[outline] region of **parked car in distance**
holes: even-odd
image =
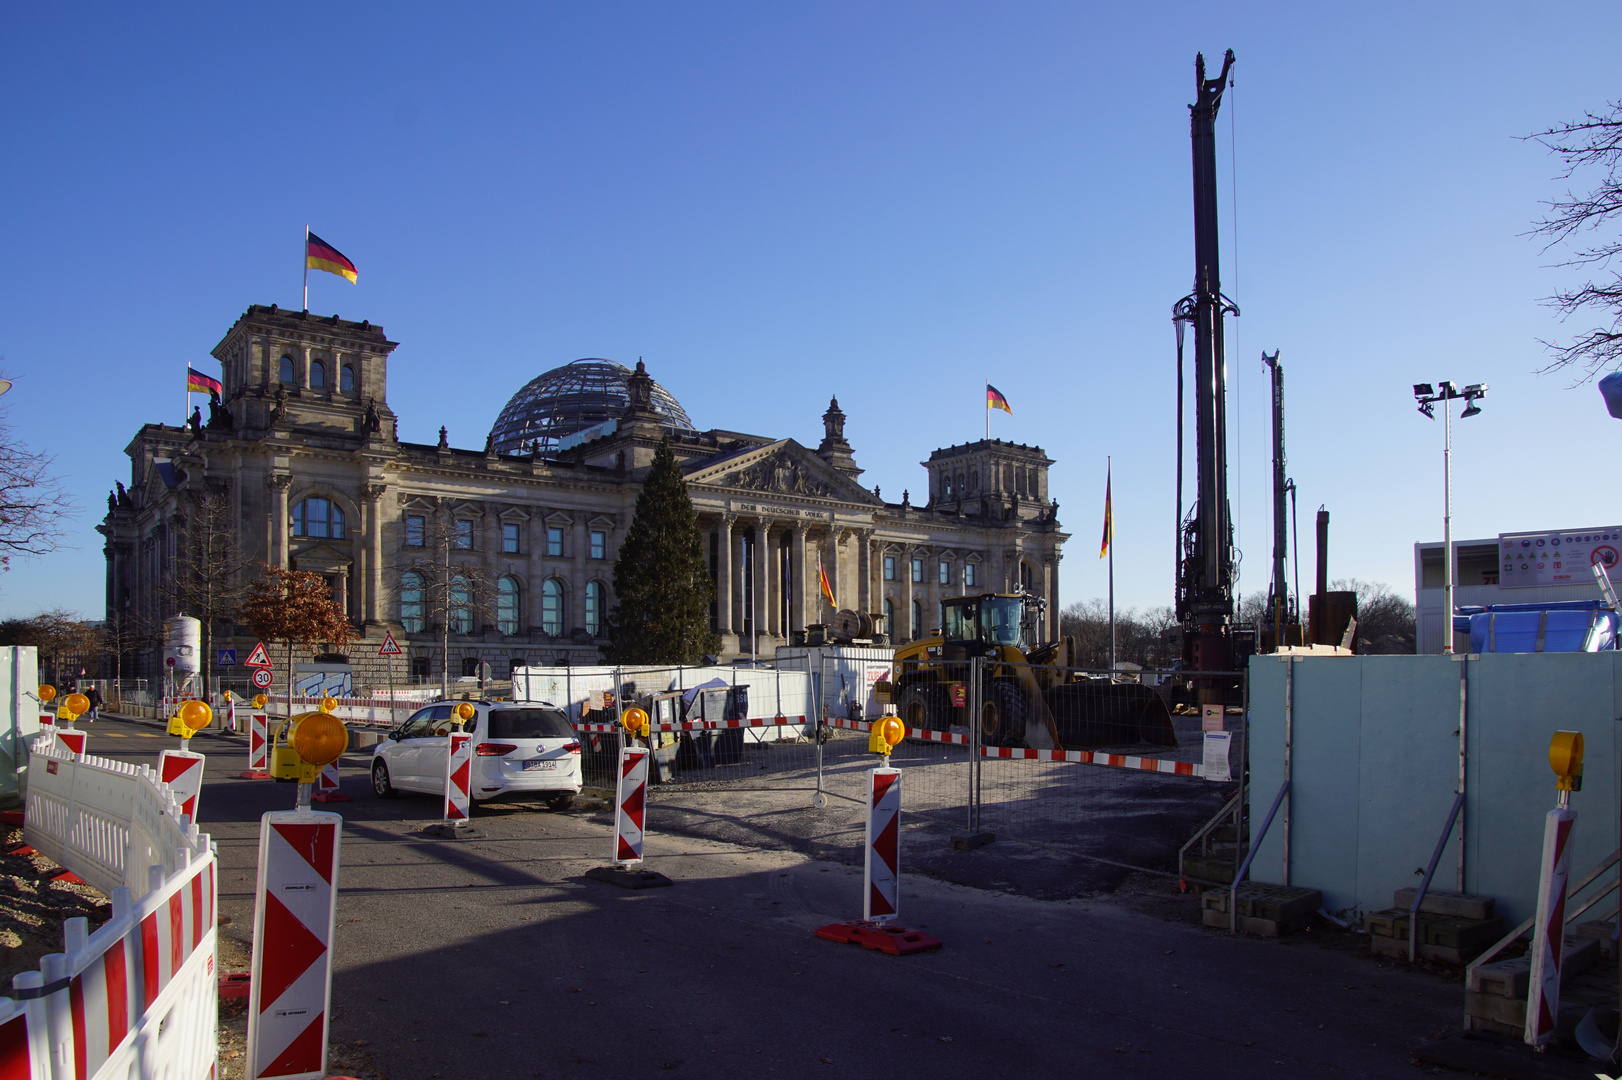
[[[439,701],[419,709],[375,748],[371,770],[372,787],[377,796],[387,798],[403,790],[445,796],[449,733],[467,730],[473,737],[470,795],[474,804],[503,800],[544,800],[551,811],[566,810],[582,786],[580,745],[564,711],[548,702],[473,702]],[[461,704],[473,707],[474,719],[463,722],[456,711]]]

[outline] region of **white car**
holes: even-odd
[[[371,772],[373,791],[385,799],[405,790],[445,796],[449,733],[467,730],[474,736],[470,793],[474,804],[503,799],[529,800],[544,799],[550,810],[565,810],[582,788],[581,747],[564,711],[548,702],[437,702],[420,709],[376,747]],[[458,705],[472,705],[475,719],[465,722],[457,718]]]

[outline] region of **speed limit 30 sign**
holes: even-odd
[[[265,668],[260,668],[253,671],[251,678],[252,683],[256,688],[265,689],[270,687],[273,681],[272,670]]]

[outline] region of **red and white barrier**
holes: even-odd
[[[864,870],[864,920],[884,922],[898,915],[899,891],[899,815],[901,800],[901,772],[895,768],[881,767],[869,772]]]
[[[1571,856],[1571,836],[1576,814],[1567,807],[1559,807],[1546,814],[1537,908],[1533,928],[1529,993],[1523,1040],[1530,1045],[1541,1046],[1553,1037],[1559,1012],[1566,904]]]
[[[616,788],[615,835],[615,861],[620,867],[640,863],[643,858],[646,790],[650,752],[642,747],[622,746]]]
[[[335,760],[323,767],[317,778],[312,799],[317,802],[331,803],[352,801],[350,797],[341,791],[341,780],[338,764]]]
[[[270,779],[269,768],[269,744],[268,721],[267,714],[257,712],[250,714],[248,730],[248,769],[239,775],[243,779]]]
[[[264,814],[261,825],[249,1001],[247,1077],[286,1080],[318,1080],[325,1076],[331,983],[331,944],[333,936],[342,818],[329,812],[287,811]]]
[[[87,732],[65,728],[55,728],[55,737],[57,742],[73,754],[81,757],[85,752]]]
[[[447,821],[460,821],[469,819],[471,806],[470,790],[471,778],[472,735],[465,733],[452,732],[448,737],[447,769],[443,818]]]
[[[1142,771],[1195,776],[1203,775],[1200,763],[1085,751],[1069,751],[1000,747],[980,747],[981,756],[990,758],[1080,763]]]
[[[193,822],[197,821],[197,810],[202,782],[205,759],[204,755],[189,751],[165,750],[160,753],[159,774],[162,781],[169,784],[181,806],[181,812]]]
[[[969,738],[967,734],[908,727],[906,733],[906,738],[910,740],[929,741],[955,745],[969,745]],[[857,721],[829,716],[825,724],[830,727],[847,729],[860,732],[870,732],[873,726],[873,721]]]
[[[767,717],[743,720],[715,721],[687,721],[649,724],[650,732],[670,733],[724,729],[768,728],[777,727],[805,727],[806,717],[802,715]],[[616,723],[600,723],[576,722],[571,725],[578,732],[601,733],[613,733],[623,729]]]
[[[27,1003],[0,1000],[0,1076],[15,1077],[19,1080],[49,1080],[49,1073],[46,1067],[49,1055],[45,1034],[43,1018],[30,1022]],[[18,978],[37,982],[41,977],[36,973],[22,973]]]

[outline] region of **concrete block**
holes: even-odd
[[[1459,966],[1463,966],[1484,950],[1485,946],[1473,946],[1466,948],[1449,947],[1419,942],[1415,953],[1419,959]],[[1408,956],[1408,944],[1406,938],[1397,938],[1369,935],[1370,948],[1374,955],[1407,961]]]
[[[1428,891],[1420,909],[1422,914],[1437,914],[1475,920],[1486,920],[1494,917],[1495,899],[1489,896],[1480,896],[1432,889]],[[1418,888],[1404,888],[1396,891],[1392,903],[1393,908],[1405,911],[1410,910]]]
[[[1464,953],[1474,949],[1479,952],[1497,941],[1504,932],[1501,918],[1481,920],[1421,913],[1419,919],[1418,942]],[[1370,935],[1398,939],[1406,943],[1409,933],[1409,912],[1403,908],[1365,915],[1365,929]]]
[[[1573,934],[1580,938],[1591,938],[1598,941],[1602,958],[1613,960],[1617,957],[1617,943],[1613,935],[1616,929],[1614,920],[1592,920],[1577,924],[1573,928]]]
[[[1322,903],[1321,892],[1315,890],[1246,881],[1237,890],[1238,928],[1246,933],[1274,937],[1307,926]],[[1202,895],[1202,921],[1204,925],[1225,928],[1229,926],[1229,891],[1226,887],[1206,890]]]
[[[1480,965],[1469,972],[1466,992],[1522,1001],[1523,1005],[1529,990],[1530,955]],[[1598,941],[1592,938],[1581,938],[1572,933],[1566,937],[1562,962],[1562,985],[1589,969],[1598,960],[1600,953]]]

